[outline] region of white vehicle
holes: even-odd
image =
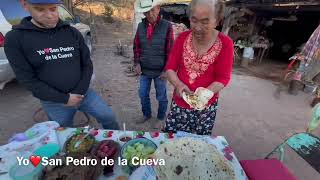
[[[11,30],[12,26],[19,23],[25,17],[30,15],[21,7],[20,0],[1,0],[0,3],[0,90],[4,88],[4,85],[14,79],[15,75],[9,63],[5,54],[4,49],[5,36],[7,32]],[[73,16],[63,5],[59,5],[58,9],[60,18],[65,21],[70,22],[71,25],[79,30],[82,34],[90,50],[92,49],[91,45],[91,41],[90,26],[80,23],[80,18],[77,16]]]

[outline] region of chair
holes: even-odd
[[[241,59],[241,51],[240,53],[241,49],[237,46],[234,46],[234,63],[236,63],[237,59]]]
[[[241,160],[240,163],[247,176],[249,180],[296,180],[296,179],[288,169],[284,166],[282,162],[277,159],[259,159],[257,160]]]
[[[284,149],[287,145],[288,146],[307,162],[308,162],[310,166],[320,173],[320,159],[319,161],[320,153],[320,138],[316,136],[311,134],[319,125],[320,123],[320,103],[313,108],[312,117],[307,130],[306,132],[296,133],[292,135],[283,142],[267,155],[266,158],[267,159],[272,155],[276,153],[279,153],[279,158],[282,163],[284,159]]]
[[[288,146],[307,162],[317,171],[320,173],[320,163],[319,159],[320,155],[320,138],[310,134],[320,125],[320,103],[313,108],[312,117],[306,132],[296,133],[291,136],[278,146],[263,159],[253,160],[245,160],[239,161],[247,175],[250,180],[297,180],[283,164],[284,156],[284,149],[286,145]],[[271,155],[276,154],[274,153],[279,153],[279,159],[269,159]]]
[[[320,173],[320,159],[319,161],[320,153],[320,138],[308,133],[297,133],[293,135],[292,135],[281,144],[275,148],[272,152],[267,155],[266,158],[267,159],[272,155],[278,152],[279,152],[279,158],[282,163],[284,159],[284,149],[286,145],[288,146],[307,162],[317,171]]]

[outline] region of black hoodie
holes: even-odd
[[[33,93],[34,96],[42,100],[60,103],[67,103],[69,98],[69,93],[80,94],[84,95],[88,89],[92,74],[93,68],[88,47],[85,43],[84,39],[79,31],[68,24],[60,20],[55,28],[51,29],[43,29],[36,26],[31,22],[31,16],[23,19],[19,25],[13,26],[13,30],[7,33],[5,39],[5,52],[10,64],[16,75],[17,80]]]

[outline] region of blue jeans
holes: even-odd
[[[94,117],[100,123],[101,123],[104,129],[113,129],[118,130],[119,126],[117,122],[114,114],[112,110],[100,96],[93,90],[89,89],[86,94],[82,102],[79,107],[68,107],[61,103],[57,103],[45,101],[41,101],[42,106],[44,110],[47,114],[50,120],[58,122],[62,127],[73,127],[73,118],[77,110],[87,113]]]
[[[151,106],[150,97],[150,91],[152,80],[154,80],[154,84],[156,92],[156,98],[159,104],[157,118],[160,120],[164,120],[166,114],[168,103],[166,86],[167,82],[166,80],[161,80],[159,77],[153,78],[148,77],[144,75],[141,75],[140,80],[139,97],[140,97],[143,115],[148,118],[152,116]]]

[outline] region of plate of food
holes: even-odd
[[[64,151],[67,153],[84,153],[88,152],[89,153],[93,147],[95,143],[95,139],[92,135],[85,133],[78,133],[80,134],[75,134],[68,138],[64,145]]]
[[[67,156],[77,160],[80,161],[85,158],[88,159],[94,159],[98,161],[97,157],[93,156],[92,154],[86,153],[70,153],[67,155],[57,155],[52,158],[52,159],[59,160],[63,163],[58,165],[53,166],[53,165],[48,166],[47,165],[43,171],[42,180],[48,180],[67,179],[86,180],[90,179],[91,180],[98,180],[100,176],[102,173],[103,168],[101,164],[97,162],[97,165],[93,166],[94,165],[87,166],[79,165],[75,165],[71,163],[67,165],[67,159],[66,161]]]
[[[209,101],[214,95],[214,93],[208,89],[202,87],[198,87],[200,88],[197,88],[194,94],[188,94],[184,92],[183,91],[182,97],[184,100],[186,102],[193,108],[197,110],[202,110],[206,108]]]
[[[101,162],[101,159],[107,158],[108,159],[113,159],[115,163],[116,161],[120,151],[120,145],[116,142],[112,140],[104,140],[99,143],[100,144],[95,145],[91,152],[91,154],[98,158]],[[107,176],[113,175],[114,169],[114,164],[112,165],[108,165],[104,166],[103,173],[106,177]]]
[[[130,174],[137,168],[141,165],[134,165],[133,161],[137,161],[149,159],[153,157],[153,154],[156,150],[157,149],[157,145],[152,141],[146,138],[136,138],[138,139],[133,139],[124,144],[121,150],[121,158],[127,160],[128,164],[129,165],[125,166],[125,171]]]

